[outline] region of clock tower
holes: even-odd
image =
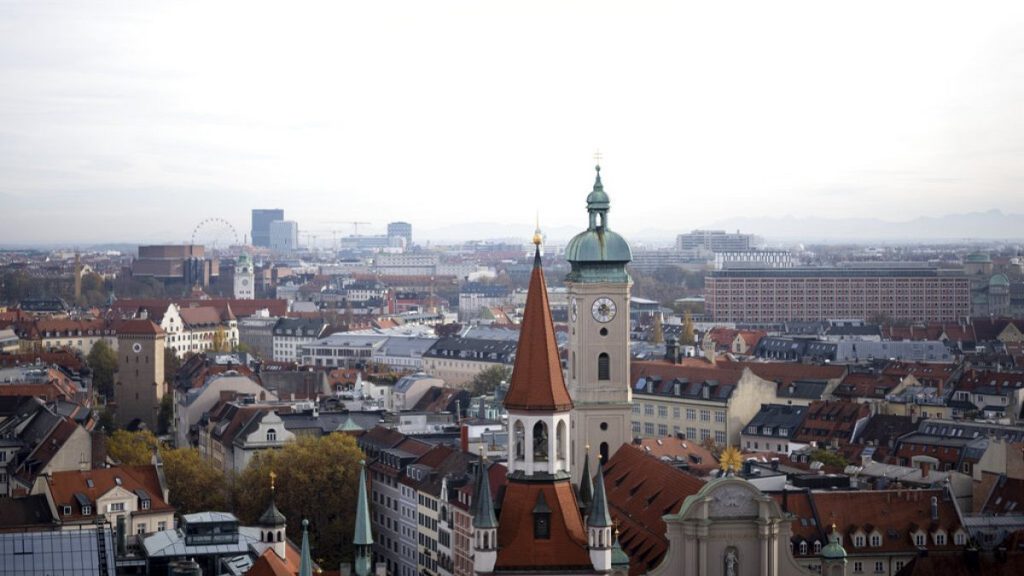
[[[587,445],[596,448],[605,462],[621,445],[630,441],[631,392],[630,387],[630,292],[632,283],[625,266],[631,261],[631,251],[626,241],[608,227],[609,199],[603,188],[599,165],[594,185],[587,199],[589,227],[574,237],[566,247],[566,257],[572,268],[566,279],[569,301],[569,329],[570,333],[568,366],[569,390],[574,403],[571,432],[572,468],[574,479],[583,463]]]
[[[236,261],[234,279],[234,298],[241,299],[249,300],[254,299],[254,269],[251,257],[247,254],[242,254]]]

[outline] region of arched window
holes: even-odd
[[[799,547],[799,551],[800,555],[806,555],[808,550],[807,543],[806,541],[801,541]]]
[[[277,437],[276,430],[271,428],[267,430],[266,437],[267,442],[275,442],[277,441]]]
[[[816,540],[814,543],[813,548],[814,554],[820,554],[822,546],[822,545],[820,541]]]
[[[516,420],[513,428],[514,430],[515,456],[516,460],[525,460],[525,429],[522,421]]]
[[[598,380],[610,380],[610,359],[608,353],[601,353],[598,358]]]
[[[602,465],[608,461],[609,455],[609,446],[607,442],[602,442],[599,447],[600,463]]]
[[[534,461],[548,461],[548,432],[545,422],[539,421],[533,426],[533,455]]]
[[[277,534],[277,542],[283,542],[283,533],[282,531],[278,531]]]
[[[556,429],[556,455],[557,459],[563,460],[565,459],[566,445],[566,426],[564,420],[558,422]]]

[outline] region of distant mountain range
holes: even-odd
[[[947,215],[938,217],[921,217],[909,220],[893,222],[872,218],[801,218],[791,216],[771,218],[732,218],[715,223],[713,227],[728,230],[740,230],[745,233],[753,233],[770,240],[810,242],[821,241],[835,242],[872,240],[877,241],[922,242],[988,240],[1004,240],[1015,241],[1024,239],[1024,214],[1006,214],[999,210],[994,209],[989,211]]]

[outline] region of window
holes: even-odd
[[[799,551],[800,555],[806,555],[808,550],[807,542],[805,541],[801,541],[799,547]]]
[[[658,435],[661,436],[667,436],[668,434],[668,430],[667,425],[663,424],[659,424],[658,427]]]
[[[601,353],[598,358],[598,380],[610,380],[610,359],[608,353]]]
[[[654,405],[650,404],[644,404],[644,414],[647,416],[653,416],[654,412]]]
[[[689,420],[696,420],[696,410],[692,408],[687,408],[686,413],[686,419]]]
[[[269,442],[275,442],[277,441],[277,437],[276,430],[274,429],[268,429],[266,435],[266,441]]]
[[[922,547],[925,546],[926,541],[924,533],[920,533],[920,532],[914,535],[915,544]]]
[[[72,507],[68,505],[63,505],[62,510],[63,515],[70,515],[72,512]]]
[[[726,415],[725,411],[716,411],[715,414],[715,422],[720,423],[724,423],[726,420]]]
[[[151,501],[147,499],[143,499],[142,501],[141,499],[141,509],[144,510],[149,510],[151,506]]]
[[[83,516],[87,516],[91,515],[91,506],[89,505],[84,505],[86,506],[82,506],[82,514]]]
[[[662,405],[658,405],[658,417],[661,418],[666,418],[668,413],[668,411],[667,406]]]
[[[653,436],[654,434],[654,424],[649,422],[645,423],[644,424],[644,434],[648,436]]]
[[[857,573],[862,573],[863,571],[863,562],[861,561],[856,561],[852,564],[854,564],[854,572]]]
[[[821,542],[817,540],[816,539],[813,546],[813,550],[815,555],[820,554],[822,546]]]
[[[710,411],[705,409],[700,411],[700,417],[701,421],[706,421],[704,422],[710,421]]]
[[[157,525],[157,529],[158,531],[162,531],[166,529],[166,522],[164,521],[159,521]]]
[[[550,539],[550,513],[535,513],[534,522],[534,539]]]
[[[146,530],[147,526],[145,523],[141,523],[137,524],[137,534],[141,535],[146,534]]]
[[[884,571],[884,562],[882,561],[876,561],[874,565],[874,572],[877,573],[883,573]]]
[[[696,440],[697,436],[696,428],[690,427],[689,426],[686,430],[686,438],[692,440]]]
[[[633,403],[632,408],[632,412],[635,414],[640,414],[641,412],[641,405],[638,403]]]
[[[966,544],[966,535],[962,532],[957,532],[954,537],[955,545],[962,546]]]
[[[896,560],[894,564],[894,572],[898,572],[902,569],[904,565],[904,561],[900,560]]]
[[[681,411],[680,407],[676,406],[677,407],[673,407],[673,418],[678,420],[681,416]]]
[[[935,545],[942,546],[946,544],[946,535],[943,533],[936,533],[933,537]]]
[[[726,432],[718,430],[714,432],[715,443],[720,446],[724,446],[726,443]]]
[[[865,538],[863,535],[859,534],[854,537],[854,546],[860,548],[858,547],[863,547],[865,543]]]
[[[870,540],[870,545],[873,547],[880,547],[882,543],[880,534],[875,533],[871,535]]]
[[[711,435],[710,430],[708,429],[701,429],[701,432],[700,437],[701,441],[707,440]]]
[[[641,433],[641,423],[638,421],[633,421],[631,422],[632,430],[633,434],[638,435]]]

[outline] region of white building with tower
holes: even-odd
[[[254,290],[254,281],[255,277],[253,261],[248,254],[242,254],[236,261],[235,265],[234,282],[234,288],[233,292],[236,299],[244,299],[249,300],[254,299],[255,295]]]

